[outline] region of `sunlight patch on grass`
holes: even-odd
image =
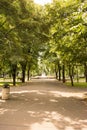
[[[1,87],[5,84],[10,84],[8,85],[13,86],[13,83],[11,82],[0,82],[0,87]],[[20,85],[22,83],[20,82],[16,82],[16,86]]]
[[[74,87],[78,87],[83,88],[87,87],[87,83],[85,82],[74,82]],[[70,82],[66,82],[66,84],[67,86],[71,86],[71,83]]]

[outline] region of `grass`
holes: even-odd
[[[87,83],[85,82],[74,82],[74,87],[78,87],[83,88],[87,87]],[[71,83],[69,82],[64,83],[68,86],[71,86]]]
[[[13,86],[13,83],[11,82],[6,82],[2,81],[4,82],[0,82],[0,87],[1,87],[6,83],[10,85],[11,86]],[[16,82],[16,86],[20,85],[22,83],[20,82]]]
[[[13,84],[12,80],[13,82],[12,78],[0,78],[0,87],[1,87],[5,84],[10,84],[8,85],[13,86]],[[16,86],[18,86],[22,84],[20,80],[16,80]]]

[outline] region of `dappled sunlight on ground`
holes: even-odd
[[[37,123],[36,123],[30,126],[32,127],[29,129],[34,130],[58,130],[53,123],[43,121],[41,124]]]
[[[87,130],[87,102],[81,100],[84,92],[75,90],[71,88],[71,89],[61,86],[56,82],[55,84],[55,81],[51,81],[51,83],[46,81],[47,82],[41,82],[30,83],[30,86],[21,87],[17,88],[11,88],[10,97],[10,99],[8,100],[0,100],[0,130]],[[56,85],[58,84],[59,86]]]
[[[56,97],[62,97],[60,96],[65,97],[75,97],[82,98],[84,93],[80,92],[75,93],[77,92],[67,92],[55,91],[51,91],[49,90],[49,93],[55,96]],[[25,90],[21,91],[15,91],[10,93],[12,94],[16,94],[16,93],[20,94],[25,93],[35,93],[43,95],[47,93],[48,93],[47,91],[43,90]]]
[[[45,91],[46,93],[46,91],[34,90],[23,90],[25,91],[20,91],[10,92],[12,93],[16,93],[20,94],[25,93],[35,93],[43,95]]]
[[[1,103],[7,102],[6,101],[1,99],[0,102]]]
[[[49,92],[55,95],[53,96],[60,97],[58,96],[67,97],[82,97],[83,95],[83,93],[79,93],[73,92],[74,93],[70,92],[66,92],[54,91]]]
[[[1,108],[0,110],[0,114],[3,114],[9,110],[7,109]]]
[[[42,122],[37,122],[33,124],[31,124],[31,129],[29,130],[38,130],[36,129],[41,130],[46,130],[44,129],[49,130],[59,130],[57,129],[62,130],[86,130],[87,128],[87,120],[77,120],[79,121],[75,120],[72,120],[72,119],[68,117],[64,117],[64,116],[54,111],[52,112],[46,111],[43,113],[42,114],[38,112],[37,113],[33,111],[28,111],[29,114],[33,117],[39,117],[41,116],[43,120]]]

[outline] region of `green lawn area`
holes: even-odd
[[[86,87],[87,87],[87,83],[85,82],[74,82],[74,87],[83,87],[81,88]],[[71,83],[69,82],[64,83],[68,86],[71,86]]]
[[[13,83],[11,78],[0,78],[0,87],[1,87],[5,84],[10,84],[8,85],[13,86]],[[20,80],[16,80],[16,86],[18,86],[22,84]]]
[[[0,87],[1,87],[5,84],[10,84],[8,85],[13,86],[13,83],[11,82],[0,82]],[[20,85],[22,83],[20,82],[16,82],[16,86]]]

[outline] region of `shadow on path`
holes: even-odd
[[[81,97],[84,91],[83,91],[76,89],[66,87],[54,80],[48,81],[50,80],[33,80],[35,81],[29,83],[25,86],[17,88],[11,88],[11,95],[10,100],[4,101],[5,100],[0,100],[0,130],[87,130],[87,102],[81,100]]]

